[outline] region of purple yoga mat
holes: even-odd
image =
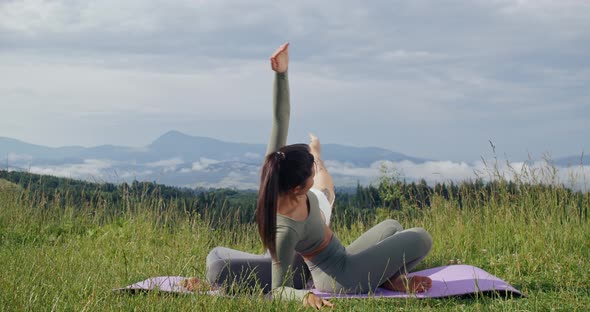
[[[335,294],[313,290],[314,293],[322,297],[329,298],[369,298],[373,297],[394,298],[410,297],[421,298],[436,298],[467,295],[482,292],[497,292],[501,294],[508,295],[510,292],[516,296],[523,296],[519,291],[501,279],[479,268],[468,265],[453,265],[433,268],[408,274],[410,276],[417,275],[430,277],[432,280],[432,288],[426,292],[411,294],[387,290],[379,287],[374,293],[366,294]]]
[[[313,292],[322,297],[331,298],[370,298],[374,297],[393,298],[411,297],[420,298],[435,298],[466,295],[482,292],[496,292],[507,295],[511,293],[517,296],[523,296],[520,292],[504,281],[479,268],[468,265],[452,265],[448,266],[438,267],[416,272],[410,273],[409,276],[416,275],[427,276],[432,279],[432,288],[426,292],[413,294],[390,291],[385,289],[379,288],[373,293],[367,294],[335,294],[319,291],[313,288]],[[161,276],[148,279],[128,286],[123,288],[115,289],[116,292],[130,293],[143,292],[155,290],[171,293],[195,294],[180,285],[186,277],[176,276]],[[200,293],[201,294],[214,295],[223,295],[222,290],[213,290]]]

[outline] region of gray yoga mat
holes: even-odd
[[[405,297],[426,298],[437,298],[468,295],[479,293],[493,293],[505,296],[513,295],[516,297],[524,296],[523,294],[503,280],[479,268],[468,265],[452,265],[448,266],[438,267],[410,273],[409,276],[415,275],[426,276],[432,278],[432,288],[426,292],[410,294],[402,292],[397,292],[379,288],[374,293],[364,294],[336,294],[321,292],[316,289],[312,289],[312,291],[322,297],[329,298],[401,298]],[[155,290],[168,293],[195,294],[181,286],[182,282],[187,277],[175,276],[161,276],[159,277],[150,278],[123,288],[115,289],[116,292],[129,293],[145,292]],[[212,290],[205,292],[199,294],[214,295],[223,295],[222,290]]]

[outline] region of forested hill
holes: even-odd
[[[176,209],[189,214],[205,213],[219,215],[227,214],[228,210],[241,212],[236,217],[243,222],[249,222],[253,217],[253,211],[257,194],[253,191],[239,191],[231,189],[207,189],[201,188],[195,189],[181,188],[150,182],[137,182],[117,184],[109,183],[99,183],[24,172],[0,170],[0,180],[6,180],[19,186],[23,191],[23,197],[35,201],[38,206],[42,207],[53,204],[60,205],[64,207],[71,206],[78,208],[101,207],[114,215],[126,212],[130,209],[138,210],[156,207],[160,210]]]
[[[218,220],[221,225],[229,219],[234,223],[253,223],[255,219],[257,192],[253,191],[229,189],[193,189],[173,187],[151,182],[141,182],[135,181],[129,184],[96,183],[52,176],[13,171],[0,170],[0,181],[4,180],[19,186],[11,187],[12,191],[22,192],[21,199],[31,201],[41,209],[49,205],[85,209],[101,209],[112,215],[125,213],[131,210],[136,213],[148,209],[156,209],[160,212],[172,210],[194,216],[207,216],[209,220]],[[485,182],[481,180],[445,183],[430,186],[424,181],[410,183],[392,178],[384,177],[378,185],[360,186],[346,190],[337,190],[334,212],[336,220],[348,222],[358,216],[374,216],[380,209],[381,213],[394,210],[417,211],[430,208],[434,200],[454,202],[460,206],[480,207],[490,202],[510,202],[527,194],[542,194],[546,193],[573,194],[577,201],[569,204],[587,217],[588,211],[587,204],[588,194],[574,191],[563,186],[517,183],[506,181]]]

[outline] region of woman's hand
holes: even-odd
[[[282,45],[272,54],[271,58],[270,56],[271,67],[275,72],[279,73],[283,73],[287,71],[288,67],[289,58],[288,49],[289,43],[286,43]]]
[[[303,302],[304,307],[308,307],[309,306],[319,310],[322,306],[334,307],[334,305],[329,301],[322,298],[318,296],[313,293],[309,293],[304,297]]]

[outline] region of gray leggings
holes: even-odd
[[[345,248],[340,243],[335,236],[327,249],[305,264],[302,257],[297,253],[293,261],[293,277],[294,289],[304,289],[310,278],[309,264],[315,287],[320,290],[331,292],[346,292],[365,293],[373,290],[384,283],[385,281],[410,271],[428,254],[432,245],[432,240],[429,234],[422,228],[413,228],[405,230],[396,220],[385,220],[370,229]],[[224,247],[216,247],[209,254],[207,258],[207,280],[214,285],[222,286],[237,287],[241,289],[255,289],[259,287],[265,292],[270,291],[271,279],[271,258],[269,254],[259,255],[244,252]]]
[[[373,291],[388,280],[410,271],[428,254],[432,245],[432,240],[429,234],[422,228],[413,228],[405,230],[396,220],[385,220],[363,234],[345,249],[335,236],[329,246],[307,263],[310,268],[315,287],[320,290],[330,292],[361,293]]]
[[[258,255],[244,252],[224,247],[215,247],[208,255],[206,260],[207,272],[206,277],[208,282],[214,285],[223,287],[227,289],[234,289],[251,290],[260,288],[265,293],[270,291],[272,279],[271,270],[272,261],[269,253]],[[293,277],[294,287],[298,289],[304,289],[310,277],[310,272],[302,257],[297,253],[293,260]]]

